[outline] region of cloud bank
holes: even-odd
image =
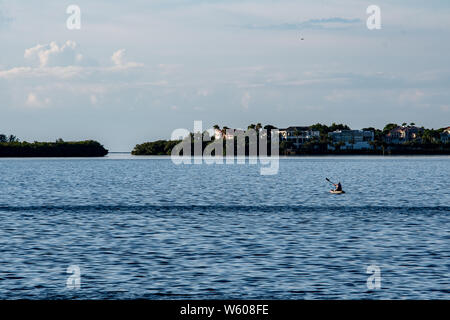
[[[24,55],[25,60],[33,66],[19,66],[4,70],[0,70],[0,78],[8,79],[22,77],[45,77],[68,78],[79,76],[88,76],[96,72],[115,72],[145,66],[141,63],[125,61],[125,49],[120,49],[114,52],[111,57],[112,65],[96,67],[89,66],[89,64],[84,62],[84,56],[79,52],[77,42],[69,40],[61,44],[54,41],[47,44],[38,44],[25,50]]]

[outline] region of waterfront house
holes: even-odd
[[[280,141],[285,141],[292,142],[295,147],[299,148],[302,144],[315,138],[319,139],[320,135],[319,131],[312,130],[311,127],[305,126],[293,126],[283,129],[279,129]]]
[[[418,139],[419,139],[420,132],[421,133],[422,133],[424,129],[413,126],[399,126],[389,131],[389,132],[385,137],[385,141],[388,143],[395,144],[399,144],[412,141]]]
[[[447,127],[440,135],[441,142],[444,143],[450,143],[450,127]]]
[[[245,134],[245,131],[240,129],[232,129],[229,128],[225,129],[221,129],[223,130],[217,129],[214,130],[214,135],[216,140],[221,139],[229,140],[233,140],[236,135],[236,137],[240,134]]]
[[[340,150],[366,150],[373,149],[373,146],[369,143],[374,140],[374,131],[352,130],[338,130],[333,132],[328,133],[329,139],[333,144],[328,146],[328,150],[334,150],[336,144],[340,144]]]

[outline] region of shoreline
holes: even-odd
[[[241,159],[276,159],[285,160],[308,159],[316,159],[318,160],[333,159],[387,159],[446,159],[450,159],[450,155],[446,154],[440,155],[433,154],[427,155],[422,154],[418,155],[368,155],[363,154],[361,155],[295,155],[289,156],[283,155],[272,158],[270,156],[266,157],[233,157],[234,160]],[[18,160],[65,160],[170,160],[173,158],[168,155],[132,155],[131,153],[121,152],[114,152],[105,156],[99,157],[0,157],[0,161],[5,160],[5,161]],[[205,160],[206,159],[214,160],[217,158],[211,157],[196,157],[199,159]],[[227,157],[220,157],[219,159],[226,161]],[[195,157],[190,157],[190,159],[197,159]]]

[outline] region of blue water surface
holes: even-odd
[[[103,159],[1,159],[0,165],[0,299],[130,299],[134,298],[155,299],[450,299],[450,157],[333,157],[280,159],[278,175],[261,176],[259,165],[174,165],[170,159],[143,158],[127,156],[110,156]],[[381,289],[367,288],[367,266],[380,267]],[[76,264],[80,269],[80,289],[69,289],[67,267]],[[326,177],[342,182],[346,195],[331,195]]]

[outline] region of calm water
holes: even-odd
[[[171,161],[129,157],[124,159],[0,159],[0,299],[30,298],[34,299],[75,298],[101,299],[105,298],[190,299],[222,298],[307,299],[411,299],[450,299],[450,158],[301,158],[281,160],[279,175],[259,176],[259,165],[209,165],[175,166]],[[381,290],[368,290],[366,269],[370,264],[381,268]],[[81,288],[69,290],[66,286],[68,265],[78,265],[81,270]],[[340,179],[347,194],[331,195],[325,177]]]

